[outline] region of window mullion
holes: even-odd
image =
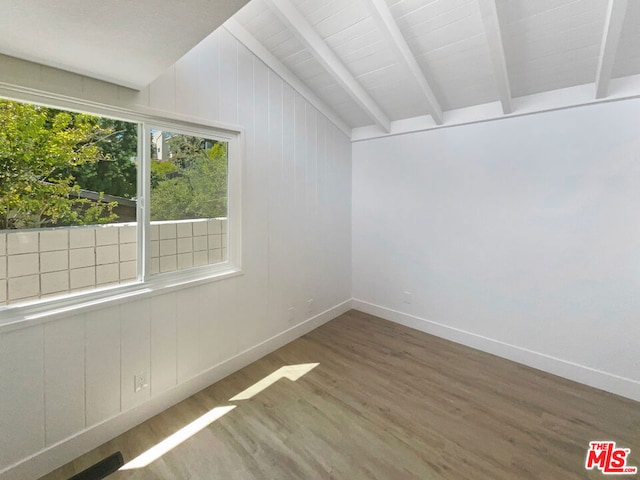
[[[139,194],[138,209],[139,220],[138,225],[138,265],[139,279],[143,281],[147,278],[150,273],[150,258],[151,254],[150,243],[150,139],[150,130],[146,124],[141,123],[139,127],[139,147],[140,157],[138,161],[139,176],[138,177],[138,190]]]

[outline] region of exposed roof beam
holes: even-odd
[[[604,31],[602,39],[596,78],[596,98],[602,98],[607,96],[609,84],[614,64],[624,20],[627,10],[628,0],[609,0],[607,14]]]
[[[500,100],[504,114],[509,114],[513,112],[511,91],[501,30],[495,0],[479,0],[479,5],[482,19],[489,47],[491,59]]]
[[[408,70],[418,85],[429,106],[429,112],[436,124],[441,125],[443,122],[443,114],[442,109],[434,92],[411,51],[404,37],[398,27],[385,1],[383,0],[370,0],[364,3],[366,3],[371,15],[399,60]]]
[[[605,98],[595,99],[593,93],[593,86],[589,84],[580,85],[513,98],[514,111],[509,117],[505,117],[497,102],[492,102],[474,106],[446,111],[446,125],[435,125],[431,117],[427,115],[393,121],[391,125],[391,132],[381,134],[379,129],[375,126],[353,128],[351,138],[352,142],[384,137],[480,123],[530,115],[594,105],[612,103],[629,99],[640,99],[640,74],[618,78],[611,79],[612,93]]]
[[[231,18],[224,23],[223,27],[233,36],[292,87],[302,95],[346,135],[350,137],[352,128],[325,103],[305,84],[272,54],[235,19]]]
[[[296,36],[309,50],[312,55],[320,62],[327,71],[346,91],[359,106],[369,115],[372,120],[386,132],[390,132],[390,121],[388,117],[333,52],[313,28],[303,15],[287,0],[264,0],[276,15]]]

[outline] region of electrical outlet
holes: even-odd
[[[145,372],[138,374],[134,375],[134,393],[136,393],[142,390],[143,389],[148,387],[147,376],[146,372]]]
[[[287,312],[288,316],[288,322],[291,324],[295,322],[295,309],[292,305],[291,307],[289,307]]]
[[[307,302],[307,312],[306,310],[307,316],[311,316],[313,309],[313,307],[314,299],[308,299]]]
[[[412,296],[411,292],[405,291],[403,293],[403,303],[407,304],[411,304],[412,302]]]

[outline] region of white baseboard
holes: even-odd
[[[204,372],[132,409],[121,413],[74,435],[31,456],[24,459],[0,472],[0,480],[15,480],[29,478],[38,478],[112,439],[148,419],[268,354],[344,313],[351,309],[351,300],[347,300],[246,350],[212,367]]]
[[[431,321],[360,300],[352,299],[352,308],[427,333],[523,364],[555,375],[619,395],[640,402],[640,382],[632,379],[622,377],[541,353]]]

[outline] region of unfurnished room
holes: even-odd
[[[0,480],[185,479],[375,479],[476,480],[637,478],[640,465],[640,1],[632,0],[195,0],[188,1],[0,0]]]

